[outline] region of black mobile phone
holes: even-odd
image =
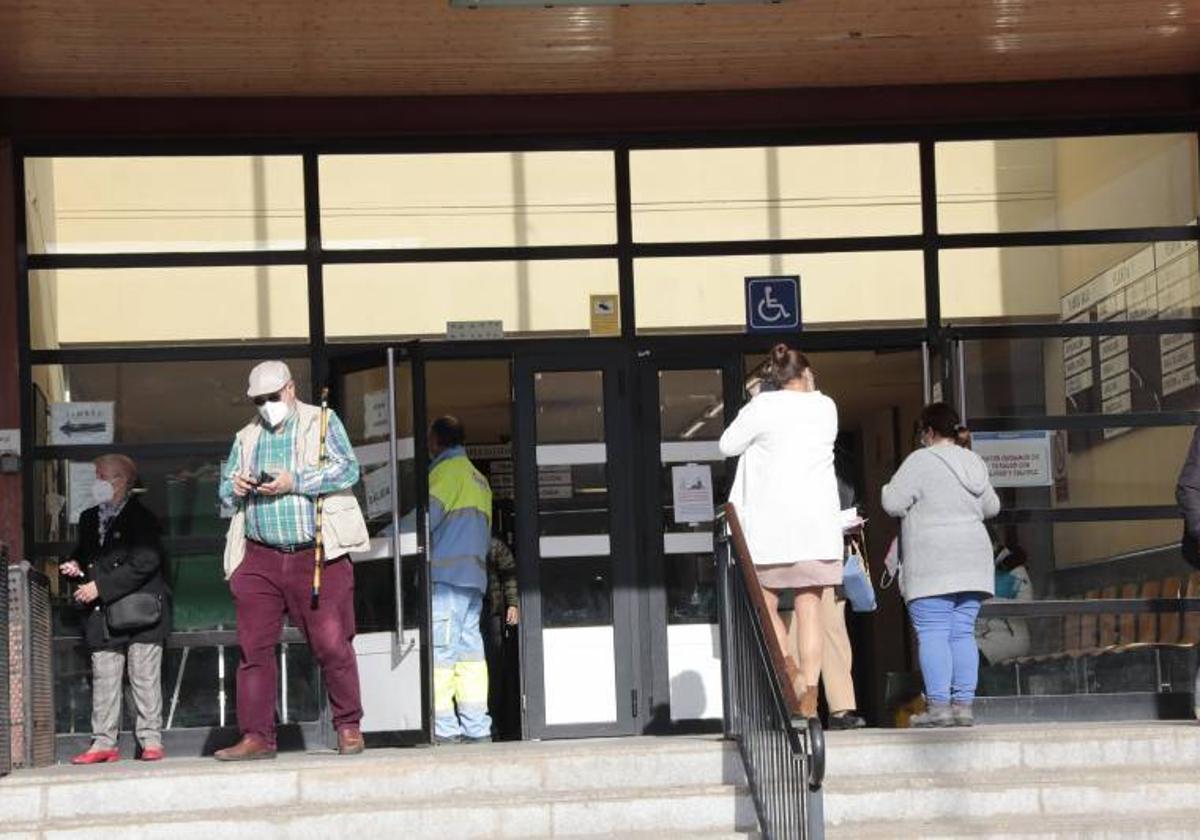
[[[253,480],[256,485],[268,484],[275,480],[275,476],[265,471],[261,471],[258,476]]]

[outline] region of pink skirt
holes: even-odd
[[[763,587],[774,590],[836,586],[842,584],[843,560],[839,558],[833,561],[807,560],[789,564],[756,565],[756,570],[760,582]]]

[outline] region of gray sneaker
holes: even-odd
[[[965,704],[951,703],[951,713],[953,720],[953,725],[959,727],[973,727],[975,723],[971,704]]]
[[[955,722],[949,704],[936,704],[930,703],[926,712],[914,715],[910,718],[910,726],[914,728],[941,728],[954,726]]]

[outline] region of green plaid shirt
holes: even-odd
[[[241,444],[235,439],[223,472],[219,491],[222,501],[228,506],[244,505],[246,517],[246,537],[258,542],[275,546],[302,544],[315,539],[315,498],[353,486],[359,479],[359,465],[343,425],[333,411],[329,412],[324,470],[297,467],[296,437],[299,432],[298,412],[294,412],[276,429],[263,428],[253,454],[252,463],[244,470],[241,464]],[[275,475],[286,470],[292,474],[295,484],[293,492],[282,496],[263,496],[252,493],[243,499],[234,497],[232,478],[239,472],[249,472],[253,477],[264,471]]]

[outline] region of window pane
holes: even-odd
[[[301,157],[164,157],[32,158],[25,161],[28,248],[30,253],[217,251],[269,249],[300,249],[304,247],[304,204]]]
[[[1198,215],[1196,134],[1154,134],[1126,136],[1027,139],[939,143],[936,148],[939,230],[943,233],[1032,231],[1180,225],[1191,223]]]
[[[584,261],[550,261],[365,265],[332,265],[325,268],[325,298],[327,335],[340,339],[375,336],[416,337],[443,337],[449,321],[501,320],[506,335],[533,334],[586,335],[590,325],[590,294],[616,294],[618,285],[616,261],[592,260]]]
[[[968,417],[1090,414],[1101,413],[1117,416],[1131,412],[1194,410],[1200,407],[1200,387],[1196,358],[1196,333],[1181,334],[1005,339],[966,342],[963,349],[966,371]]]
[[[139,500],[159,518],[165,540],[175,537],[208,537],[220,544],[228,527],[229,512],[221,510],[218,498],[219,470],[224,454],[183,457],[144,457],[135,459],[143,492]],[[74,460],[43,460],[35,462],[35,539],[39,541],[76,541],[77,535],[77,518],[82,509],[93,506],[88,489],[92,472],[90,459]],[[210,444],[208,448],[225,448],[219,444]]]
[[[685,241],[805,238],[919,233],[921,228],[918,153],[916,144],[865,145],[633,151],[631,157],[634,238],[639,241]]]
[[[33,349],[49,349],[90,344],[117,345],[243,340],[304,340],[308,334],[307,289],[306,271],[303,266],[144,269],[80,269],[30,272],[31,337]]]
[[[959,323],[1054,321],[1081,321],[1085,322],[1192,318],[1200,307],[1200,275],[1197,270],[1197,250],[1195,241],[1154,243],[944,250],[939,253],[942,319]]]
[[[638,332],[701,331],[743,332],[745,328],[745,276],[800,274],[801,280],[801,309],[804,328],[852,328],[916,326],[924,323],[924,288],[922,255],[918,252],[875,252],[865,253],[642,259],[635,262],[635,297]]]
[[[324,156],[320,159],[322,235],[326,249],[458,247],[462,246],[530,246],[576,244],[605,244],[615,242],[615,179],[611,152],[517,152],[509,153]]]
[[[192,441],[232,441],[232,435],[254,415],[255,409],[246,396],[247,377],[256,360],[226,360],[220,361],[134,363],[130,362],[33,366],[33,381],[45,403],[70,402],[114,402],[115,443],[138,443]],[[310,399],[309,359],[286,359],[301,399]],[[48,443],[45,423],[39,423],[38,444]]]

